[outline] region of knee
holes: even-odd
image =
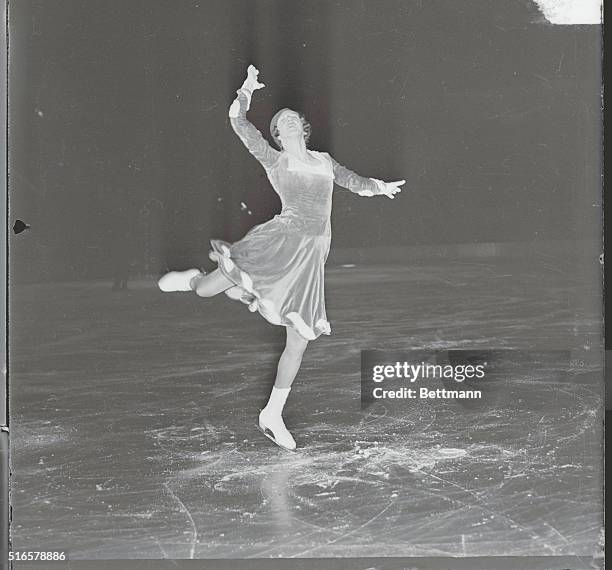
[[[297,359],[301,359],[308,345],[308,341],[301,339],[294,339],[292,342],[288,343],[285,349],[290,357]]]

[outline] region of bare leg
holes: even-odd
[[[276,378],[274,386],[277,388],[290,388],[301,366],[302,358],[309,342],[299,335],[293,328],[286,327],[287,338],[285,348],[279,360]]]
[[[234,286],[235,284],[221,273],[221,272],[218,268],[211,273],[206,275],[201,273],[193,277],[190,281],[190,287],[198,296],[205,297],[212,297]]]

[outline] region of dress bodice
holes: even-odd
[[[280,153],[277,161],[273,167],[267,170],[268,177],[273,187],[281,199],[282,209],[280,216],[283,220],[291,221],[293,226],[309,233],[324,234],[329,232],[329,221],[331,213],[334,175],[331,163],[324,153],[313,151],[308,151],[310,156],[316,158],[318,164],[312,164],[306,163],[286,152]]]

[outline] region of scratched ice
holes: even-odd
[[[72,558],[192,558],[366,556],[593,555],[601,528],[601,343],[597,296],[584,274],[562,257],[525,262],[419,262],[418,267],[329,267],[326,288],[333,335],[310,345],[284,415],[300,447],[294,455],[276,448],[255,429],[256,414],[267,397],[284,333],[226,298],[202,300],[188,294],[165,296],[146,283],[134,283],[132,292],[118,297],[104,284],[35,285],[13,289],[11,304],[20,318],[13,321],[11,393],[14,547],[72,545]],[[531,360],[520,367],[509,361],[489,385],[483,403],[474,407],[450,401],[401,405],[377,404],[360,411],[359,351],[366,348],[523,348]],[[547,350],[572,349],[573,365],[557,362]]]

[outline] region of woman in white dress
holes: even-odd
[[[265,87],[258,80],[258,70],[250,64],[245,80],[229,110],[230,122],[235,132],[264,168],[273,187],[281,198],[282,212],[269,221],[253,228],[239,241],[232,244],[211,239],[212,249],[210,256],[219,266],[210,275],[195,269],[165,274],[157,283],[162,291],[193,291],[201,297],[211,297],[221,292],[248,305],[251,311],[257,311],[269,322],[286,327],[286,346],[279,360],[275,382],[268,403],[260,413],[258,425],[262,432],[279,446],[289,450],[297,448],[295,441],[283,422],[282,411],[308,343],[322,334],[330,334],[330,326],[327,320],[324,297],[324,265],[329,252],[331,236],[330,225],[333,182],[363,196],[384,195],[392,199],[405,181],[389,182],[359,176],[339,164],[328,153],[307,150],[310,127],[302,115],[290,109],[281,109],[271,120],[270,131],[280,150],[273,149],[246,117],[253,91]]]

